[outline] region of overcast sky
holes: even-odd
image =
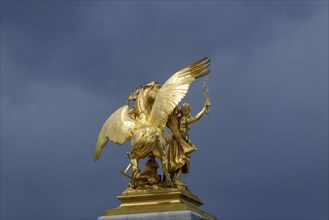
[[[208,78],[209,95],[212,101],[209,123],[206,117],[191,127],[190,138],[200,149],[191,155],[191,173],[183,176],[191,191],[205,203],[201,208],[221,219],[278,219],[319,220],[328,218],[328,1],[307,1],[171,1],[165,2],[139,1],[1,1],[1,219],[96,219],[105,209],[117,207],[120,202],[115,198],[127,187],[128,179],[116,171],[125,168],[128,163],[126,153],[129,149],[129,143],[122,146],[109,144],[96,164],[92,163],[96,140],[102,124],[113,111],[125,104],[129,92],[136,87],[154,80],[162,84],[176,71],[207,55],[212,61],[212,71]],[[184,100],[192,104],[192,114],[198,113],[202,106],[202,79],[190,86],[190,92]]]

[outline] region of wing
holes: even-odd
[[[128,112],[129,105],[125,105],[114,112],[106,121],[102,127],[97,140],[95,153],[94,158],[94,162],[99,159],[101,153],[104,147],[105,147],[109,140],[115,143],[119,144],[123,144],[125,141],[130,139],[133,133],[133,130],[135,126],[135,120],[129,117]]]
[[[165,128],[169,116],[180,101],[184,98],[188,91],[190,84],[196,79],[203,76],[207,75],[210,71],[209,67],[210,65],[210,61],[208,58],[204,58],[184,68],[177,72],[168,79],[161,88],[158,92],[150,114],[148,121],[151,124],[158,127]]]

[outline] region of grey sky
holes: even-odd
[[[328,1],[208,1],[204,2],[170,1],[166,2],[132,1],[1,1],[1,219],[95,219],[107,208],[114,208],[120,204],[115,197],[123,191],[127,184],[127,179],[118,173],[116,169],[123,169],[128,163],[125,153],[130,145],[118,146],[110,143],[96,164],[92,163],[95,142],[100,128],[109,115],[124,104],[130,91],[134,88],[153,80],[162,83],[179,69],[205,56],[212,59],[212,71],[208,78],[208,85],[213,105],[210,115],[210,122],[205,118],[192,127],[190,137],[199,149],[191,155],[191,173],[184,178],[192,191],[204,201],[203,209],[222,219],[328,219]],[[192,85],[185,101],[191,102],[194,114],[202,107],[202,81]]]

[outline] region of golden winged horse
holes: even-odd
[[[129,99],[128,104],[123,106],[114,112],[106,121],[102,127],[97,140],[94,158],[94,163],[98,160],[103,149],[109,141],[113,142],[117,144],[122,144],[126,141],[131,139],[131,146],[129,156],[133,171],[132,177],[129,186],[135,188],[135,180],[139,171],[138,162],[147,156],[152,155],[160,159],[166,182],[169,187],[171,184],[171,179],[168,170],[168,161],[167,154],[168,146],[171,137],[165,130],[169,116],[172,114],[175,108],[186,95],[192,82],[196,79],[206,75],[210,72],[210,59],[204,58],[182,69],[171,76],[162,86],[156,82],[152,82],[142,87],[138,92],[134,100],[136,101],[133,109],[129,109]]]

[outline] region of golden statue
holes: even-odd
[[[198,120],[209,110],[210,103],[209,99],[205,99],[204,106],[200,113],[194,117],[190,116],[191,106],[185,102],[179,110],[178,105],[186,95],[190,86],[195,79],[205,76],[210,72],[210,59],[204,58],[180,70],[171,76],[162,86],[156,82],[151,82],[132,91],[128,98],[127,104],[115,111],[106,121],[101,129],[97,140],[94,158],[94,162],[98,160],[103,149],[109,141],[119,144],[121,144],[131,139],[130,150],[128,154],[130,162],[125,171],[119,171],[130,179],[129,186],[123,194],[118,197],[123,203],[118,210],[111,210],[106,214],[121,213],[124,207],[132,206],[134,200],[133,196],[137,196],[135,205],[139,207],[141,200],[140,196],[144,196],[144,204],[150,207],[156,204],[161,205],[160,198],[167,198],[163,202],[168,203],[168,198],[172,197],[174,192],[179,198],[184,195],[183,203],[177,202],[181,205],[197,207],[203,204],[198,198],[188,191],[187,186],[180,179],[181,173],[187,173],[189,165],[189,154],[197,149],[188,138],[189,125]],[[142,172],[138,165],[139,160],[147,158],[148,159]],[[159,158],[164,176],[158,175],[157,170],[159,166],[155,158]],[[169,135],[166,130],[168,126],[174,135]],[[156,210],[165,210],[164,206],[157,206]],[[129,168],[132,167],[132,175],[128,175]],[[166,196],[159,197],[159,193],[167,193]],[[131,212],[132,208],[123,210]],[[177,191],[179,188],[186,191]],[[177,199],[170,202],[174,204]],[[182,206],[176,205],[175,209]],[[128,195],[129,199],[124,200]],[[132,101],[134,105],[130,107]]]
[[[191,108],[190,104],[186,103],[182,105],[181,109],[175,108],[174,112],[170,117],[167,124],[173,133],[173,136],[170,145],[168,154],[169,162],[168,170],[176,186],[180,188],[183,187],[187,188],[187,185],[180,179],[181,173],[189,173],[190,161],[189,156],[192,152],[197,150],[197,148],[191,141],[189,138],[190,123],[191,124],[197,121],[205,114],[209,111],[210,104],[210,100],[208,98],[204,100],[204,105],[202,109],[195,117],[190,116]]]

